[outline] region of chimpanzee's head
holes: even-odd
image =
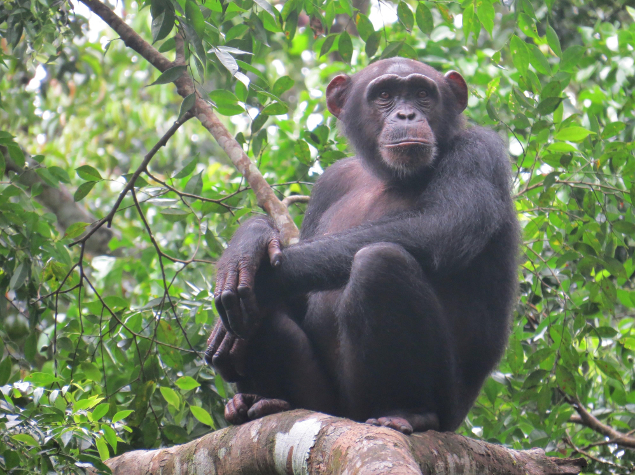
[[[438,154],[439,149],[443,149],[462,126],[462,112],[467,104],[468,95],[467,86],[462,76],[457,71],[450,71],[443,75],[431,67],[418,61],[402,58],[393,58],[377,61],[351,77],[344,75],[336,76],[327,87],[327,104],[329,111],[343,123],[345,133],[363,159],[390,172],[393,176],[404,177],[413,175],[432,165]]]

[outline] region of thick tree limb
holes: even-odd
[[[299,233],[287,209],[277,197],[256,166],[243,151],[242,147],[232,136],[213,111],[209,103],[205,102],[197,93],[196,103],[193,109],[194,114],[215,139],[227,154],[237,169],[245,178],[256,195],[258,204],[274,220],[286,245],[297,242]],[[161,72],[177,65],[166,58],[142,38],[120,18],[106,5],[97,0],[79,0],[116,31],[127,46],[134,50],[142,56]],[[188,74],[184,73],[175,83],[178,92],[183,98],[196,92],[194,85]]]
[[[376,427],[305,410],[297,410],[266,417],[244,425],[216,431],[187,444],[159,450],[129,452],[106,462],[116,475],[140,475],[159,474],[166,475],[192,473],[200,475],[267,474],[317,475],[338,474],[375,475],[469,474],[502,473],[511,475],[578,474],[587,465],[584,459],[563,459],[546,456],[541,449],[519,451],[449,433],[429,432],[405,436],[391,429]]]

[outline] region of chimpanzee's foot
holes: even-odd
[[[437,415],[433,413],[418,414],[396,411],[381,417],[368,419],[366,423],[371,425],[388,427],[408,435],[414,432],[423,432],[429,430],[438,430],[439,424]]]
[[[291,406],[288,402],[280,399],[269,399],[257,395],[238,393],[226,404],[225,411],[225,417],[228,422],[233,425],[239,425],[251,420],[254,420],[269,415],[290,410]]]

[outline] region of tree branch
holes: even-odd
[[[291,244],[298,241],[299,232],[292,219],[287,209],[275,195],[271,187],[264,178],[255,164],[251,161],[242,148],[214,113],[210,105],[201,98],[195,88],[192,80],[186,72],[175,82],[178,93],[183,97],[196,93],[196,101],[192,110],[194,114],[228,155],[234,165],[245,178],[256,195],[258,204],[274,221],[280,233],[285,244]],[[140,36],[104,4],[97,0],[80,0],[119,34],[124,43],[142,56],[161,72],[180,64],[171,62]],[[175,40],[183,41],[178,33]],[[177,55],[177,61],[181,61],[180,55]]]
[[[574,416],[570,417],[570,422],[578,423],[582,425],[586,426],[599,433],[610,438],[612,443],[629,448],[635,448],[635,438],[622,433],[603,423],[585,409],[581,403],[576,399],[567,397],[567,402],[569,402],[579,415],[579,419]]]
[[[305,410],[296,410],[262,418],[250,423],[213,432],[187,444],[158,450],[129,452],[106,461],[115,475],[132,475],[194,473],[200,475],[267,474],[276,473],[316,475],[354,473],[358,475],[408,475],[504,473],[510,475],[578,474],[587,465],[584,459],[563,459],[546,456],[541,449],[519,451],[449,433],[428,432],[406,436],[391,429],[372,426]]]

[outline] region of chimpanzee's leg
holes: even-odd
[[[239,392],[227,405],[225,413],[229,422],[237,424],[289,409],[293,407],[333,413],[335,406],[335,397],[333,384],[327,377],[304,331],[285,313],[278,311],[267,317],[260,329],[247,343],[245,366],[245,376],[238,380],[237,385]]]
[[[355,255],[349,281],[340,298],[337,308],[340,336],[340,364],[338,378],[343,398],[343,411],[347,416],[374,424],[385,425],[405,433],[442,428],[454,409],[455,385],[455,355],[448,321],[434,291],[414,257],[401,247],[390,243],[377,243],[363,248]]]

